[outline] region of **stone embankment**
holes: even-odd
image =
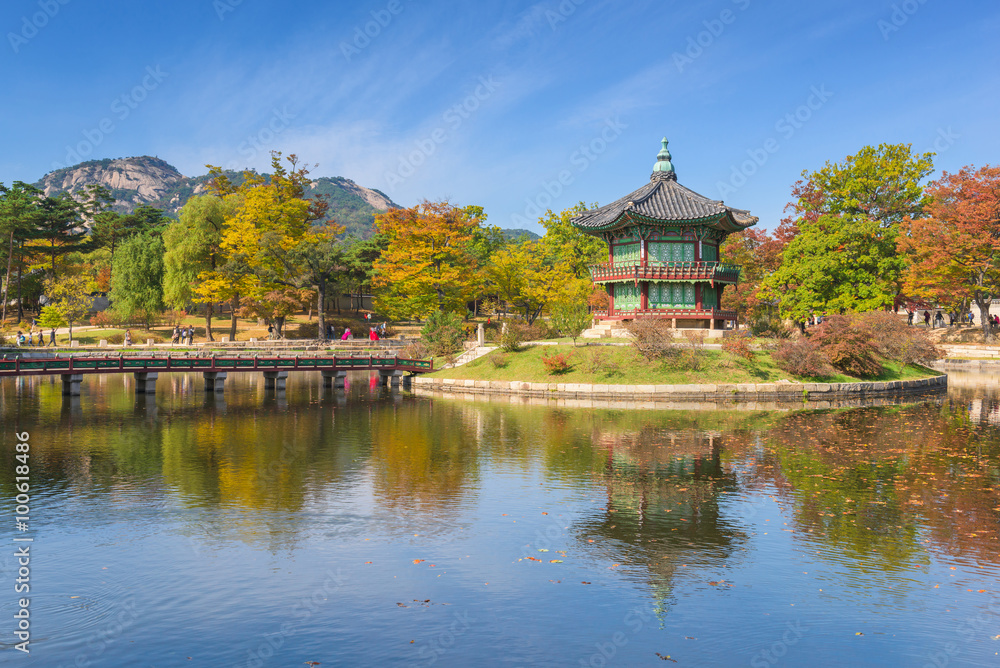
[[[452,379],[421,376],[414,378],[414,389],[454,393],[518,395],[528,397],[545,397],[575,399],[619,399],[642,401],[662,400],[719,402],[728,400],[765,402],[816,401],[861,397],[917,395],[947,391],[947,374],[930,378],[904,381],[837,383],[802,383],[782,382],[759,384],[642,385],[621,385],[554,383],[533,383],[518,381],[496,381]]]

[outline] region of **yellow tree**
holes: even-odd
[[[237,303],[242,300],[243,310],[273,319],[280,334],[286,316],[300,309],[304,299],[312,298],[291,280],[296,269],[285,260],[307,238],[311,223],[324,217],[328,205],[324,199],[306,199],[305,192],[308,182],[308,167],[299,165],[296,155],[289,155],[290,170],[282,165],[280,152],[272,152],[272,174],[266,177],[245,171],[242,184],[234,185],[220,168],[209,166],[214,178],[211,183],[211,190],[220,197],[235,198],[235,207],[226,214],[219,247],[226,260],[214,269],[201,272],[198,292],[202,301],[231,299],[234,303],[234,324]]]
[[[446,202],[424,202],[408,209],[392,209],[375,217],[376,230],[389,238],[389,245],[374,266],[373,286],[376,290],[376,306],[394,319],[423,318],[435,311],[464,312],[467,303],[472,300],[481,281],[479,265],[472,250],[475,232],[484,218],[479,207],[458,208]]]
[[[546,307],[554,302],[584,303],[592,285],[589,279],[577,276],[574,259],[560,255],[557,251],[562,249],[541,240],[506,247],[493,254],[486,271],[487,276],[500,297],[523,312],[526,321],[531,325]]]

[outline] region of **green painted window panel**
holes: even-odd
[[[703,260],[708,261],[718,261],[718,257],[717,248],[714,246],[706,244],[703,244],[702,249],[703,256]]]

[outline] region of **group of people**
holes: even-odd
[[[181,327],[175,325],[172,335],[171,342],[173,344],[192,345],[195,332],[195,328],[192,326]]]
[[[377,341],[384,337],[387,330],[387,322],[369,328],[369,333],[368,337],[370,341]],[[348,326],[338,339],[345,341],[350,340],[355,337]],[[333,325],[327,325],[327,338],[333,340],[337,339],[336,331]]]
[[[945,321],[945,315],[942,311],[938,310],[934,312],[933,317],[929,310],[924,310],[922,316],[925,326],[929,328],[943,328],[946,326]],[[959,315],[956,311],[947,312],[947,327],[953,326],[957,323],[973,326],[975,325],[975,316],[971,311],[965,314]],[[994,328],[1000,328],[1000,315],[991,314],[987,314],[987,323]],[[907,309],[907,324],[913,326],[916,310]]]
[[[37,332],[37,344],[34,338],[34,333],[31,329],[26,333],[19,329],[16,336],[16,342],[19,347],[24,346],[37,346],[41,347],[46,345],[44,341],[44,334],[41,328]],[[56,346],[55,333],[55,329],[51,328],[49,336],[49,346]]]

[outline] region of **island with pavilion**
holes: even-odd
[[[759,220],[748,212],[705,197],[679,184],[668,148],[668,140],[664,138],[649,183],[612,203],[573,217],[572,224],[583,233],[603,238],[608,246],[608,262],[591,266],[592,281],[606,289],[609,297],[609,309],[593,314],[601,323],[588,333],[611,335],[613,327],[622,321],[650,318],[669,319],[674,328],[707,329],[710,336],[721,336],[726,322],[738,323],[738,312],[721,308],[723,289],[738,282],[741,267],[721,262],[718,249],[728,235],[754,225]]]

